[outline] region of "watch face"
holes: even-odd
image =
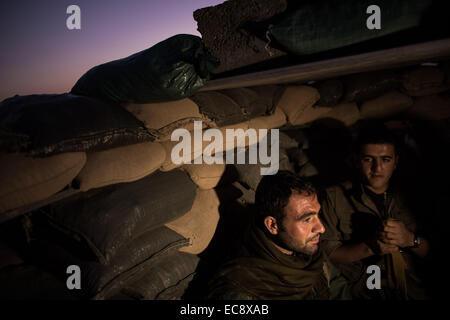
[[[420,244],[420,237],[416,236],[414,239],[414,247],[417,248]]]

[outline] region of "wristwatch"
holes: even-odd
[[[414,237],[413,246],[409,247],[412,248],[418,248],[420,244],[421,240],[419,236],[415,234]]]

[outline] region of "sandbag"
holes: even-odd
[[[362,119],[379,118],[389,117],[403,112],[407,110],[413,103],[412,98],[396,91],[392,91],[372,100],[369,100],[363,103],[360,109],[360,114]]]
[[[309,162],[309,158],[303,149],[295,148],[296,149],[292,149],[286,150],[287,153],[290,161],[293,165],[294,168],[296,172],[301,170],[299,169]]]
[[[83,152],[65,153],[45,158],[34,158],[28,157],[23,154],[0,154],[0,213],[36,202],[48,198],[70,184],[86,163],[86,154]]]
[[[216,187],[220,180],[225,169],[225,163],[219,164],[215,163],[211,164],[202,163],[204,164],[187,164],[182,167],[189,175],[192,180],[200,189],[207,190]]]
[[[302,119],[304,112],[313,106],[320,98],[319,93],[317,89],[309,86],[299,85],[301,86],[288,86],[283,93],[279,101],[277,106],[286,114],[288,122],[293,125],[304,123]]]
[[[76,180],[79,186],[80,190],[84,191],[109,185],[119,183],[136,181],[150,174],[158,169],[165,159],[165,150],[158,142],[146,142],[141,143],[88,154],[86,164],[77,177]]]
[[[403,88],[405,93],[411,96],[424,96],[436,94],[448,90],[449,86],[445,82],[445,73],[437,67],[419,67],[404,73],[403,78]]]
[[[135,182],[117,184],[89,191],[68,199],[52,204],[48,216],[54,224],[72,236],[84,239],[101,264],[106,264],[114,257],[118,250],[132,239],[142,234],[180,217],[192,208],[196,192],[196,186],[185,172],[178,170],[164,173],[158,171]]]
[[[413,105],[406,112],[406,116],[411,119],[434,120],[439,120],[446,119],[450,118],[450,97],[448,93],[443,95],[437,95],[425,96],[414,99]]]
[[[358,103],[375,98],[385,93],[396,89],[400,87],[402,79],[398,73],[388,70],[383,70],[381,71],[367,72],[350,75],[344,78],[345,92],[344,100],[347,102],[358,102]]]
[[[169,101],[188,97],[204,85],[213,69],[218,66],[218,60],[207,53],[200,37],[186,34],[178,34],[156,44],[150,48],[134,54],[128,57],[99,65],[86,72],[77,82],[72,89],[72,93],[88,96],[101,98],[109,101],[139,103],[149,103]]]
[[[310,142],[310,138],[309,137],[305,131],[300,129],[291,129],[287,130],[283,130],[283,133],[287,135],[291,140],[286,140],[286,143],[291,144],[293,139],[296,142],[298,147],[302,149],[309,149],[311,144]],[[280,149],[281,147],[281,140],[280,142]],[[281,138],[281,133],[280,135],[280,140]]]
[[[236,199],[236,202],[242,204],[243,206],[247,206],[249,204],[254,204],[256,191],[253,189],[247,188],[243,186],[240,182],[236,181],[232,183],[232,186],[238,189],[242,194],[239,198]]]
[[[338,0],[326,0],[322,1],[300,3],[295,10],[288,10],[279,17],[268,29],[271,37],[277,41],[285,51],[298,55],[314,54],[354,44],[388,35],[397,32],[420,26],[423,18],[433,1],[429,0],[416,1],[398,0],[381,0],[376,3],[381,9],[381,29],[372,30],[366,27],[366,20],[370,17],[366,13],[368,7],[374,3],[368,0],[352,0],[343,2]]]
[[[223,139],[222,144],[218,143],[217,148],[213,148],[216,146],[209,146],[214,142],[210,141],[202,141],[202,143],[196,144],[194,142],[194,132],[190,130],[190,141],[191,145],[190,149],[191,151],[189,155],[187,155],[187,159],[192,164],[196,158],[200,158],[206,150],[213,155],[223,152],[223,156],[227,150],[233,150],[239,147],[242,148],[250,144],[250,139],[247,137],[239,141],[235,135],[234,140],[230,138],[230,144],[233,140],[233,148],[227,146],[227,129],[231,129],[235,130],[242,129],[245,133],[249,128],[249,120],[232,125],[224,126],[216,129],[220,131]],[[177,146],[182,142],[182,138],[178,141],[167,141],[161,142],[161,144],[165,150],[166,154],[165,160],[159,169],[164,172],[172,170],[183,165],[183,163],[177,164],[172,161],[172,151],[182,157],[184,157],[184,152]],[[256,140],[258,141],[259,137],[257,135]]]
[[[234,142],[232,138],[231,140],[233,143],[228,148],[227,130],[235,130],[234,133],[237,133],[237,130],[241,130],[245,133],[249,128],[249,121],[239,123],[225,126],[219,128],[222,134],[223,138],[223,144],[221,149],[220,147],[212,153],[215,154],[220,152],[224,153],[229,150],[234,150],[237,148],[243,148],[247,146],[251,143],[250,139],[246,136],[244,139],[240,140],[234,135]],[[260,138],[257,131],[257,142]],[[210,143],[206,143],[206,147]]]
[[[242,121],[245,117],[242,113],[239,105],[232,98],[225,94],[219,91],[208,91],[204,92],[199,92],[192,96],[191,98],[199,107],[200,112],[205,116],[211,119],[220,126],[226,124],[234,123]]]
[[[296,125],[301,125],[308,124],[322,118],[327,114],[333,110],[333,108],[331,107],[326,107],[316,105],[312,107],[305,110],[300,118],[296,121]]]
[[[132,113],[136,118],[143,122],[147,129],[155,136],[157,141],[165,141],[170,140],[172,132],[176,129],[181,128],[186,129],[190,131],[194,129],[193,121],[202,121],[203,128],[206,128],[211,121],[206,117],[200,114],[198,106],[191,100],[187,98],[179,100],[159,103],[139,104],[132,103],[124,104],[125,109]]]
[[[165,172],[173,170],[173,169],[181,167],[184,164],[177,164],[173,162],[171,157],[172,149],[180,142],[176,141],[172,141],[168,140],[170,141],[165,141],[161,142],[161,146],[164,148],[165,152],[165,159],[163,163],[162,163],[160,167],[160,171]]]
[[[310,162],[309,162],[302,166],[298,174],[299,176],[304,177],[312,177],[318,175],[319,173],[318,169]]]
[[[69,291],[66,286],[65,282],[58,279],[50,273],[34,265],[28,264],[24,264],[4,269],[0,274],[0,300],[5,301],[18,300],[22,301],[27,300],[45,300],[49,301],[62,300],[76,300],[74,293]]]
[[[220,202],[214,189],[208,190],[198,190],[191,210],[181,217],[164,225],[189,240],[190,246],[181,248],[180,251],[181,251],[193,254],[198,254],[204,251],[209,244],[215,232],[219,218],[219,208]]]
[[[97,99],[65,93],[66,94],[51,94],[16,96],[4,100],[0,105],[0,151],[13,152],[23,152],[38,156],[47,156],[52,154],[70,152],[99,151],[119,146],[154,140],[154,138],[136,118],[117,104],[104,102]]]
[[[154,265],[160,264],[166,255],[174,254],[178,250],[188,245],[188,240],[164,226],[150,231],[132,241],[123,247],[110,263],[106,266],[99,264],[92,266],[92,271],[89,270],[90,277],[89,282],[96,293],[95,299],[104,299],[109,297],[127,284],[139,277],[148,270],[152,269]]]
[[[264,85],[260,86],[255,86],[244,88],[221,89],[220,91],[233,99],[240,107],[242,113],[248,117],[247,119],[252,119],[259,116],[267,116],[272,115],[279,100],[285,88],[284,86],[274,85]]]
[[[193,277],[200,259],[196,255],[179,252],[166,255],[157,265],[149,269],[144,276],[131,284],[121,289],[123,293],[135,299],[144,300],[180,300]]]
[[[249,128],[252,128],[257,130],[262,129],[267,129],[278,128],[282,126],[286,123],[286,116],[282,110],[280,109],[282,108],[276,108],[273,114],[272,115],[259,117],[249,120]]]
[[[261,116],[270,115],[274,112],[275,107],[282,93],[283,88],[275,85],[247,88],[239,88],[210,91],[199,92],[190,97],[199,107],[200,113],[215,122],[218,127],[221,127],[246,121],[253,118]]]
[[[165,227],[160,227],[147,232],[140,236],[135,238],[120,249],[115,257],[106,265],[80,257],[67,243],[55,241],[57,239],[51,239],[47,236],[40,236],[33,244],[32,249],[37,261],[41,264],[54,271],[56,275],[67,278],[65,271],[68,265],[78,265],[81,270],[81,288],[80,293],[83,298],[98,299],[107,299],[115,294],[127,285],[140,278],[155,266],[161,263],[166,255],[170,255],[177,252],[179,248],[188,245],[189,241],[175,232]]]
[[[332,110],[325,114],[321,116],[321,120],[333,120],[333,122],[338,121],[338,123],[348,127],[356,123],[360,118],[360,112],[358,107],[356,103],[341,103],[341,104],[334,106]],[[330,123],[332,121],[327,121]]]
[[[284,149],[286,150],[295,148],[295,149],[299,148],[299,144],[296,140],[292,138],[284,131],[280,131],[279,134],[279,147],[280,149]]]
[[[176,146],[185,140],[181,139],[178,141],[166,141],[160,142],[165,151],[166,156],[164,161],[161,165],[160,170],[164,172],[170,171],[176,168],[180,167],[185,163],[176,163],[172,161],[172,152]],[[192,164],[192,160],[194,160],[194,156],[200,157],[202,154],[204,149],[209,142],[207,143],[202,142],[201,144],[194,144],[194,131],[189,131],[190,143],[190,154],[185,156]],[[184,152],[179,151],[179,157],[185,157]],[[203,131],[202,134],[203,137]]]
[[[238,178],[240,182],[242,182],[251,189],[256,190],[259,183],[262,178],[261,172],[261,168],[266,167],[258,162],[257,164],[236,164],[234,165],[238,173]],[[288,170],[294,172],[293,167],[289,160],[286,150],[280,148],[279,153],[279,170]],[[248,158],[249,149],[246,152],[246,158]]]
[[[313,85],[318,91],[320,96],[320,100],[318,102],[319,105],[328,107],[329,106],[333,106],[338,104],[344,93],[344,86],[342,81],[338,79],[329,79],[327,80],[321,81],[318,83]]]

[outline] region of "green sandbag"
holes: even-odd
[[[137,181],[112,185],[97,189],[93,189],[66,199],[53,203],[46,215],[53,226],[75,239],[81,239],[86,242],[100,263],[106,265],[116,256],[120,249],[134,238],[159,227],[184,215],[192,208],[196,193],[196,186],[189,177],[187,173],[181,170],[174,170],[167,172],[157,171]]]
[[[205,84],[209,77],[211,71],[219,65],[218,60],[209,54],[202,43],[201,38],[193,35],[179,34],[158,43],[152,47],[125,58],[109,62],[92,68],[80,78],[72,89],[72,93],[105,99],[116,102],[145,103],[152,103],[182,99],[191,95]]]
[[[40,94],[20,96],[17,95],[0,102],[0,152],[7,152],[11,153],[22,152],[35,156],[43,157],[66,152],[92,152],[154,140],[154,136],[150,134],[142,123],[118,104],[97,99],[68,93],[62,94]]]
[[[80,298],[97,299],[107,299],[115,295],[124,287],[129,286],[151,270],[162,265],[169,267],[166,256],[171,257],[180,254],[177,249],[189,245],[189,240],[164,226],[149,231],[142,235],[137,237],[119,250],[117,255],[106,265],[100,263],[80,255],[80,251],[75,248],[71,242],[65,241],[63,236],[57,235],[51,231],[49,235],[44,233],[45,229],[41,228],[37,237],[33,240],[31,250],[35,261],[43,268],[63,280],[67,279],[66,268],[70,265],[78,265],[81,270],[81,290],[73,290]],[[186,273],[192,273],[196,267],[191,264],[184,266],[180,266],[174,270],[180,272],[186,269]],[[184,260],[185,264],[191,262]],[[166,272],[171,272],[166,267]],[[171,277],[175,278],[176,274]]]
[[[173,251],[160,257],[158,263],[146,268],[141,272],[142,276],[126,286],[122,289],[122,293],[139,300],[177,300],[181,299],[189,284],[192,280],[199,262],[199,256],[176,251]]]
[[[281,19],[268,27],[271,36],[287,51],[297,55],[308,55],[342,47],[385,36],[397,32],[420,26],[426,12],[432,4],[433,0],[419,0],[415,1],[405,0],[380,0],[375,2],[368,0],[350,0],[346,1],[334,0],[326,0],[303,3],[295,10],[284,13]],[[365,22],[373,13],[366,13],[367,8],[374,4],[379,5],[381,13],[381,29],[368,29]]]

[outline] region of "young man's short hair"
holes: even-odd
[[[281,170],[274,175],[267,175],[262,178],[257,188],[255,198],[256,215],[259,222],[263,221],[266,216],[271,216],[281,223],[285,215],[284,209],[288,203],[290,197],[293,192],[297,192],[301,194],[309,195],[316,194],[316,191],[313,185],[308,180],[297,175],[289,171]]]
[[[372,124],[372,125],[362,128],[354,144],[354,151],[357,155],[361,151],[362,147],[368,144],[389,144],[393,145],[396,153],[398,153],[399,145],[398,139],[392,131],[388,129],[382,124]]]

